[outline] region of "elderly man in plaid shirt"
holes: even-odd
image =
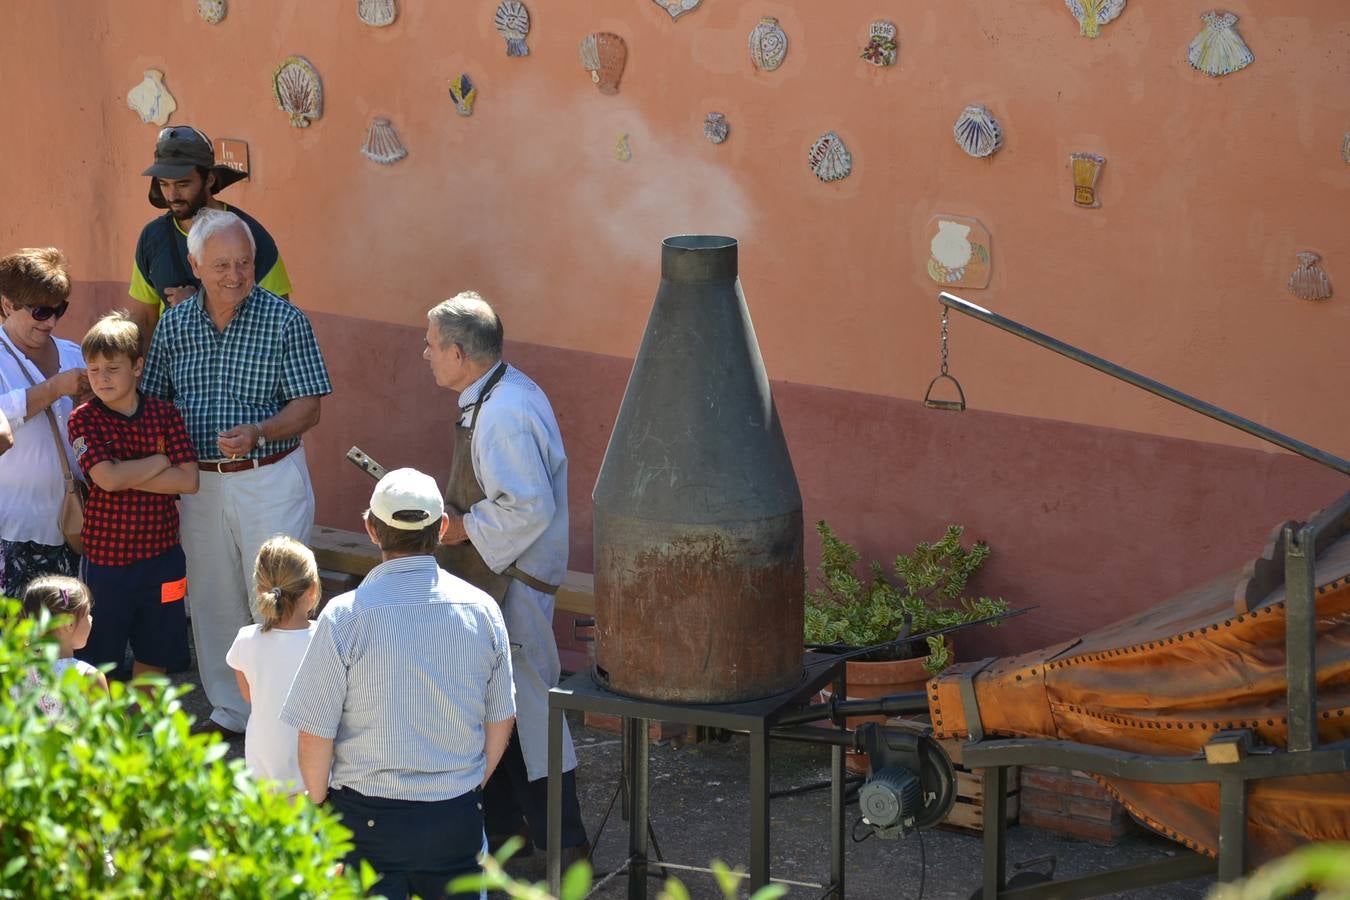
[[[243,732],[250,710],[224,657],[240,627],[259,620],[252,585],[252,571],[258,548],[277,532],[307,542],[314,520],[314,497],[299,437],[319,421],[321,398],[332,390],[326,367],[308,319],[299,309],[254,283],[254,239],[243,221],[232,213],[205,209],[199,211],[188,237],[188,259],[203,287],[192,297],[166,311],[152,339],[141,386],[145,394],[172,401],[181,412],[199,460],[200,488],[182,500],[182,537],[191,592],[191,621],[202,684],[212,705],[211,726],[224,733]]]

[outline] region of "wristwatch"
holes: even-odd
[[[267,443],[261,424],[255,422],[253,427],[258,430],[258,436],[255,445],[255,449],[262,449]]]

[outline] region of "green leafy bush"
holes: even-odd
[[[1233,883],[1215,885],[1208,895],[1209,900],[1280,900],[1291,896],[1307,897],[1313,891],[1315,900],[1350,900],[1350,842],[1326,842],[1305,845],[1280,858],[1267,863],[1241,880]]]
[[[476,891],[482,888],[500,893],[514,900],[583,900],[592,888],[592,870],[589,862],[581,861],[571,866],[563,875],[557,899],[548,892],[544,883],[530,883],[513,877],[505,871],[504,864],[524,843],[518,838],[512,838],[505,843],[495,856],[484,859],[483,873],[458,877],[449,885],[452,891]],[[743,869],[732,869],[720,860],[714,860],[709,867],[725,900],[735,900],[739,895],[739,889],[745,874]],[[656,900],[690,900],[690,895],[681,881],[673,877],[667,879]],[[786,894],[787,888],[781,884],[770,884],[758,889],[748,900],[776,900]]]
[[[949,524],[942,538],[934,543],[920,542],[910,554],[898,554],[894,561],[895,581],[890,580],[880,563],[871,562],[866,582],[855,574],[860,555],[855,548],[837,537],[825,521],[819,521],[815,527],[822,540],[822,555],[818,573],[821,587],[806,592],[805,643],[820,646],[865,647],[893,641],[899,634],[907,615],[912,618],[911,635],[920,635],[954,625],[984,619],[1007,611],[1009,606],[1004,600],[985,597],[972,600],[963,596],[968,580],[983,566],[991,552],[987,544],[977,541],[968,550],[962,545],[963,526]],[[926,668],[935,674],[951,662],[950,648],[941,635],[903,645],[898,651],[873,654],[864,659],[905,659],[927,654]]]
[[[163,679],[144,679],[131,688],[115,682],[109,697],[72,670],[59,683],[31,684],[30,671],[47,672],[58,650],[44,635],[51,623],[21,619],[14,601],[0,601],[0,771],[5,789],[0,796],[0,897],[68,896],[90,898],[172,897],[253,898],[359,897],[375,878],[367,865],[361,873],[334,874],[337,863],[351,846],[349,833],[333,815],[301,799],[291,799],[261,788],[248,775],[242,761],[222,761],[228,747],[215,736],[190,734],[191,719],[178,702],[185,689],[171,689]],[[40,710],[37,700],[44,693],[60,701],[66,713],[53,720]]]

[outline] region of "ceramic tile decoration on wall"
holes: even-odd
[[[603,94],[617,94],[622,73],[626,64],[627,48],[623,38],[613,33],[592,33],[583,38],[580,44],[580,55],[583,67],[590,72],[592,80]]]
[[[706,139],[715,144],[719,144],[725,141],[729,134],[729,124],[724,113],[718,112],[708,112],[705,118],[703,131]]]
[[[683,15],[692,11],[699,6],[702,0],[653,0],[657,5],[665,10],[671,16],[672,20],[677,20]]]
[[[872,22],[869,28],[869,41],[860,54],[861,58],[878,67],[893,66],[898,58],[897,27],[893,22],[882,20]]]
[[[943,214],[939,214],[930,220],[924,233],[928,251],[927,272],[932,280],[943,286],[982,289],[989,285],[991,264],[991,239],[988,231],[977,219]]]
[[[529,55],[529,49],[525,42],[530,29],[530,20],[527,8],[517,0],[504,0],[497,6],[494,18],[494,26],[506,43],[506,52],[508,57],[521,57]]]
[[[242,173],[245,181],[249,180],[250,169],[248,144],[243,140],[223,138],[217,138],[214,143],[215,160],[217,165],[226,167]]]
[[[616,138],[614,153],[616,160],[623,162],[631,161],[632,153],[629,141],[629,135],[626,133],[619,133]]]
[[[362,155],[375,162],[387,165],[399,161],[408,155],[388,118],[375,117],[372,121],[361,150]]]
[[[1080,24],[1080,35],[1094,39],[1100,35],[1100,26],[1112,21],[1120,15],[1126,4],[1126,0],[1065,0],[1067,7]]]
[[[1296,254],[1300,262],[1288,280],[1288,288],[1291,294],[1303,300],[1323,300],[1330,299],[1334,293],[1328,276],[1318,264],[1321,258],[1316,252],[1303,251]]]
[[[812,171],[821,181],[828,182],[841,180],[851,174],[852,164],[852,156],[840,138],[834,131],[828,131],[820,136],[813,144],[808,153],[808,163]]]
[[[751,31],[748,38],[750,56],[756,68],[763,71],[774,71],[782,65],[788,48],[788,37],[780,26],[776,18],[765,16],[760,19],[758,23]]]
[[[1188,57],[1190,64],[1198,70],[1212,77],[1219,77],[1242,69],[1254,62],[1254,56],[1236,29],[1237,15],[1223,10],[1212,10],[1200,16],[1205,24],[1203,28],[1190,43]]]
[[[1003,139],[1000,125],[984,105],[973,104],[965,107],[953,126],[953,133],[956,141],[967,154],[979,158],[989,157],[1002,147]]]
[[[1341,154],[1343,159],[1346,163],[1350,163],[1350,132],[1347,132],[1343,137],[1341,148]]]
[[[1095,187],[1102,168],[1106,161],[1104,157],[1091,153],[1075,153],[1070,155],[1070,163],[1073,181],[1073,202],[1078,206],[1086,208],[1100,208],[1100,199]]]
[[[303,128],[322,116],[322,89],[317,71],[305,58],[298,56],[289,56],[278,66],[273,75],[273,88],[278,107],[289,115],[291,126]]]
[[[367,24],[376,27],[384,27],[393,23],[397,16],[396,0],[357,0],[357,13],[359,18]]]
[[[155,69],[144,70],[143,80],[128,91],[126,99],[128,107],[139,115],[142,122],[148,124],[165,125],[177,107],[176,101],[163,83],[164,73]]]
[[[476,101],[477,88],[466,72],[450,82],[449,92],[458,115],[467,117],[472,115],[474,105]]]
[[[212,25],[219,24],[224,18],[226,14],[226,0],[197,0],[198,15],[205,22]]]

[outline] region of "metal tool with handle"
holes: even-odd
[[[377,481],[387,474],[386,468],[374,460],[358,447],[354,446],[346,453],[346,458]]]

